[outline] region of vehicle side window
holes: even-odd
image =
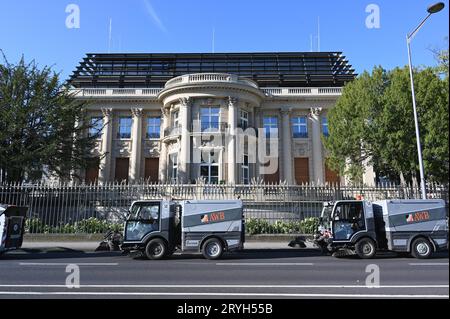
[[[355,220],[363,219],[363,208],[362,203],[358,202],[353,202],[351,203],[343,203],[339,205],[336,209],[337,214],[341,220],[351,221],[357,219]]]
[[[132,207],[131,216],[136,220],[151,220],[158,221],[159,219],[159,215],[160,207],[159,203],[151,203],[147,204],[139,204],[135,205]]]

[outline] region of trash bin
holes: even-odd
[[[25,230],[25,220],[28,209],[28,207],[20,207],[0,204],[0,254],[4,253],[5,251],[17,249],[21,247],[23,241],[23,237]]]

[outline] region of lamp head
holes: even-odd
[[[438,2],[428,7],[428,10],[427,8],[428,13],[433,14],[438,12],[442,10],[445,6],[446,5],[442,2]]]

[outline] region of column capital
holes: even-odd
[[[188,107],[192,106],[193,102],[193,99],[191,98],[179,98],[179,103],[184,107]]]
[[[101,111],[104,117],[110,117],[112,116],[112,112],[113,112],[112,108],[101,108]]]
[[[280,113],[283,115],[289,115],[292,111],[292,107],[286,106],[284,106],[280,108]]]
[[[236,106],[238,102],[238,98],[236,97],[228,96],[228,106],[230,107],[234,107]]]
[[[314,117],[316,117],[320,116],[321,112],[322,114],[323,108],[321,107],[314,107],[310,109],[310,117],[316,116]]]
[[[143,116],[143,109],[141,108],[131,108],[131,112],[133,116],[133,117],[140,118]]]
[[[166,117],[170,115],[170,109],[165,107],[161,107],[161,111],[162,115]]]

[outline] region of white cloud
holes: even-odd
[[[168,31],[159,17],[157,13],[151,4],[149,0],[144,0],[144,2],[147,12],[153,21],[153,22],[161,31],[166,32]]]

